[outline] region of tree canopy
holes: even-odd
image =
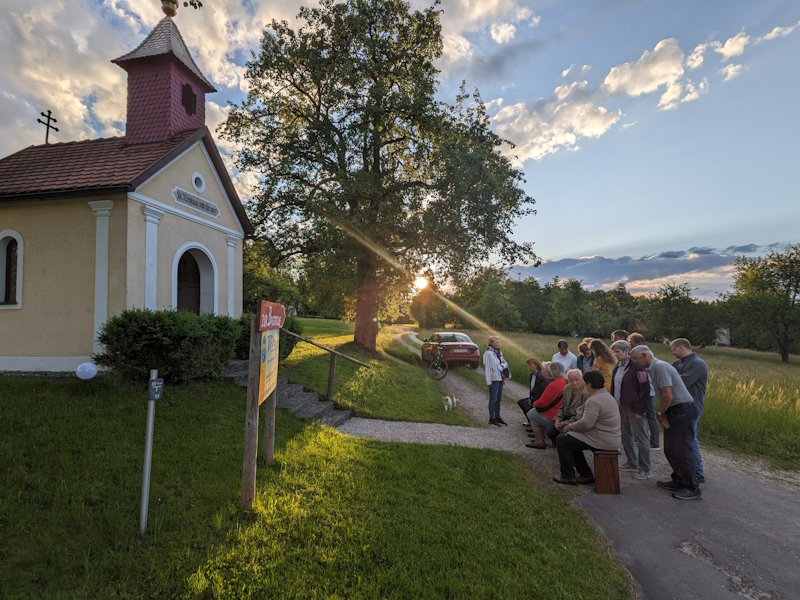
[[[767,256],[752,258],[741,256],[736,259],[733,292],[727,299],[727,314],[741,337],[760,349],[765,338],[771,341],[772,350],[777,348],[783,362],[788,362],[790,351],[797,350],[800,333],[800,245],[794,245],[784,252],[770,252]]]
[[[322,0],[318,8],[301,8],[297,19],[303,23],[296,31],[285,22],[274,21],[264,33],[259,54],[247,64],[248,96],[239,106],[232,107],[222,136],[239,144],[237,167],[258,174],[261,184],[252,214],[259,236],[269,240],[277,257],[327,255],[327,261],[356,276],[356,342],[374,349],[377,335],[378,298],[381,278],[406,277],[432,267],[440,278],[463,279],[478,265],[492,258],[505,262],[537,260],[530,244],[516,242],[509,236],[516,219],[533,212],[533,201],[520,188],[522,174],[500,150],[506,143],[489,129],[490,122],[478,92],[468,96],[463,88],[452,105],[435,100],[438,72],[433,63],[442,53],[440,14],[434,7],[413,12],[403,0],[349,0],[344,3]]]

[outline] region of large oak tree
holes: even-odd
[[[523,176],[500,151],[505,142],[489,130],[489,119],[477,92],[471,97],[462,91],[451,106],[435,100],[438,72],[434,65],[442,50],[440,14],[436,7],[413,12],[403,0],[349,0],[343,4],[322,0],[318,8],[302,8],[297,18],[302,24],[296,31],[286,22],[274,21],[264,32],[259,53],[247,64],[248,96],[239,106],[232,107],[222,136],[239,143],[238,168],[256,173],[262,185],[252,212],[259,236],[270,240],[276,253],[283,258],[324,253],[355,275],[357,287],[355,341],[368,348],[376,348],[379,278],[431,268],[441,277],[461,278],[489,258],[503,262],[535,259],[531,244],[515,242],[509,235],[517,218],[533,212],[533,201],[520,188]]]

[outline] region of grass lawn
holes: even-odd
[[[354,343],[351,328],[344,322],[319,319],[303,319],[304,336],[370,365],[370,370],[337,357],[334,398],[337,407],[351,410],[355,416],[379,419],[442,423],[456,425],[476,425],[471,419],[458,410],[444,411],[441,400],[443,393],[439,385],[428,376],[426,371],[419,368],[416,356],[391,337],[390,330],[382,331],[378,341],[380,352],[368,352]],[[330,353],[300,341],[279,369],[279,373],[287,375],[291,382],[302,383],[306,389],[316,392],[322,396],[326,395]]]
[[[276,423],[276,461],[273,467],[259,466],[256,508],[250,515],[238,512],[246,393],[233,385],[217,383],[168,388],[156,411],[149,531],[144,538],[137,533],[146,414],[145,390],[107,378],[88,383],[0,377],[0,471],[0,598],[65,598],[583,598],[612,599],[633,597],[626,574],[612,558],[595,528],[570,504],[568,492],[541,487],[512,456],[486,450],[383,443],[352,438],[279,412]]]
[[[708,363],[710,377],[704,412],[698,426],[698,436],[701,442],[763,458],[774,466],[800,470],[800,364],[797,357],[791,356],[789,365],[782,364],[778,354],[723,347],[694,348],[700,357]],[[515,380],[526,382],[528,370],[524,360],[530,356],[538,356],[542,361],[549,360],[556,351],[558,337],[521,333],[500,333],[501,346]],[[495,332],[472,330],[460,330],[469,335],[484,351],[489,336]],[[671,363],[675,360],[666,344],[650,344],[656,356]],[[575,353],[581,340],[569,338],[570,348]],[[430,336],[435,331],[428,330],[419,332],[420,339]]]

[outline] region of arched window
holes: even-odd
[[[22,267],[23,249],[22,238],[16,231],[10,230],[0,231],[0,308],[21,308],[22,300]]]

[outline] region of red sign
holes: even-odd
[[[285,318],[285,310],[283,306],[277,303],[262,300],[261,303],[259,317],[259,331],[266,331],[280,328],[284,324]]]

